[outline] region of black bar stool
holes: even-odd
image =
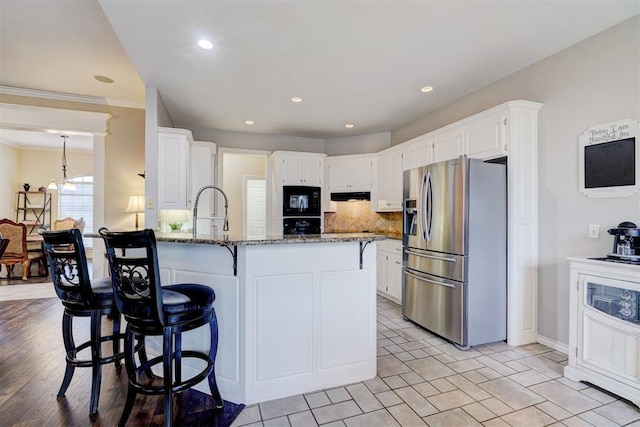
[[[110,278],[106,278],[92,281],[89,278],[86,255],[81,233],[78,229],[55,231],[41,231],[44,241],[44,248],[56,292],[64,307],[62,333],[66,354],[66,366],[65,375],[57,396],[60,399],[65,393],[71,381],[76,367],[92,367],[92,379],[90,405],[90,415],[97,413],[100,390],[102,365],[114,362],[118,370],[124,353],[120,351],[120,339],[124,338],[124,334],[120,334],[120,314],[116,307]],[[90,317],[90,339],[80,344],[75,343],[73,333],[73,317]],[[101,333],[101,321],[103,315],[109,315],[113,323],[112,334],[103,337]],[[109,356],[102,356],[102,343],[112,341],[113,354]],[[90,359],[80,358],[79,353],[88,348],[92,351]]]
[[[178,284],[161,287],[155,235],[151,229],[127,232],[111,232],[102,227],[99,231],[105,243],[116,303],[127,322],[125,342],[125,361],[129,382],[126,404],[118,425],[124,426],[134,405],[136,394],[164,394],[165,404],[165,426],[172,426],[173,395],[190,388],[207,378],[210,390],[217,408],[222,409],[223,403],[215,378],[215,360],[218,342],[217,318],[213,306],[216,294],[210,287],[199,284]],[[136,364],[133,337],[163,336],[163,355]],[[182,333],[208,324],[210,331],[210,347],[208,353],[182,349]],[[182,379],[182,359],[196,358],[206,362],[201,372],[187,379]],[[157,385],[143,380],[142,373],[162,363],[163,375],[163,385]]]

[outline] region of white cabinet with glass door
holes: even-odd
[[[566,377],[575,381],[586,381],[629,400],[640,406],[640,266],[586,259],[570,258],[570,300],[569,361],[563,373]]]

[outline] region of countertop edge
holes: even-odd
[[[381,241],[389,239],[384,235],[364,233],[342,234],[305,235],[301,236],[270,236],[262,238],[249,238],[242,236],[230,236],[226,235],[206,236],[194,236],[189,233],[156,233],[156,241],[164,243],[194,244],[238,246],[251,246],[283,244],[336,243],[346,242]],[[100,238],[101,236],[96,233],[88,233],[83,236],[91,238]]]

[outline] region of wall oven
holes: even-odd
[[[321,234],[321,218],[305,217],[291,217],[283,219],[283,235],[304,235]]]
[[[308,216],[317,217],[321,216],[321,187],[293,186],[283,186],[283,217],[304,217]]]

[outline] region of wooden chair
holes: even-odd
[[[9,244],[10,240],[8,239],[4,239],[0,234],[0,259],[4,253],[6,249]]]
[[[39,275],[45,275],[44,257],[42,251],[27,251],[27,229],[25,225],[5,218],[0,220],[0,234],[10,241],[4,253],[0,259],[0,265],[6,265],[9,279],[12,276],[13,268],[16,264],[22,264],[22,280],[26,280],[30,273],[31,263],[35,261],[39,262]]]
[[[77,220],[70,217],[65,217],[67,218],[59,219],[54,221],[52,230],[54,231],[67,230],[77,228],[80,232],[82,234],[85,224],[83,217]],[[68,249],[72,251],[72,248],[69,244]]]
[[[77,220],[70,217],[66,217],[66,218],[55,220],[53,224],[53,230],[57,231],[58,230],[65,230],[74,228],[78,228],[82,234],[84,229],[85,223],[84,219],[82,217]]]

